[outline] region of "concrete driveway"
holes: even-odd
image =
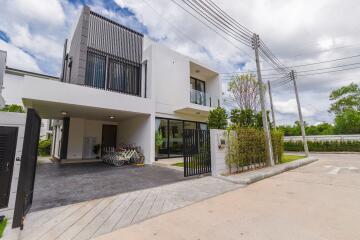
[[[35,211],[96,199],[115,195],[116,194],[150,188],[185,180],[183,176],[183,172],[157,166],[151,166],[137,167],[133,166],[115,167],[102,163],[63,164],[63,165],[52,163],[48,164],[38,164],[36,173],[33,200],[31,211]]]
[[[319,155],[320,161],[306,166],[256,183],[184,208],[131,226],[97,238],[98,240],[123,239],[135,240],[144,239],[170,239],[174,240],[195,239],[211,239],[288,240],[313,240],[331,239],[346,240],[360,239],[360,155],[345,154]]]

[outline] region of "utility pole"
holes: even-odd
[[[260,97],[262,116],[263,126],[265,133],[265,138],[267,146],[266,148],[268,152],[268,156],[267,163],[268,166],[274,166],[273,150],[272,146],[271,137],[270,131],[267,119],[267,116],[265,104],[264,89],[265,91],[264,85],[262,80],[260,64],[259,53],[260,42],[259,35],[258,35],[254,33],[252,40],[252,44],[255,52],[255,56],[257,69],[257,75],[259,84],[260,92]]]
[[[275,114],[274,109],[272,96],[271,87],[270,81],[268,81],[268,89],[269,93],[270,101],[271,110],[273,123],[273,127],[276,128]]]
[[[309,155],[309,152],[307,142],[305,128],[302,113],[300,102],[298,94],[298,92],[296,80],[296,75],[294,70],[293,69],[290,73],[290,76],[292,80],[293,81],[296,98],[298,111],[300,123],[301,130],[304,147],[305,154],[308,158]]]

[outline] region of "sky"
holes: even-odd
[[[169,0],[30,0],[0,0],[0,49],[8,52],[8,66],[15,68],[57,76],[60,72],[64,41],[70,34],[84,4],[89,5],[93,11],[97,12],[139,32],[157,42],[209,65],[221,73],[254,70],[253,50],[244,45],[239,45],[240,49],[235,47]],[[226,0],[212,0],[220,7],[240,23],[260,35],[260,37],[285,66],[293,66],[336,59],[360,54],[360,31],[358,25],[358,16],[360,16],[360,4],[355,0],[244,0],[240,1]],[[311,124],[333,121],[333,116],[328,113],[330,91],[351,82],[360,83],[360,69],[347,71],[299,77],[298,84],[303,113],[305,121]],[[298,119],[295,96],[291,83],[273,90],[274,105],[278,124],[291,124]],[[297,71],[306,71],[318,68],[325,68],[348,64],[359,63],[360,57],[352,59],[296,68]],[[223,93],[227,93],[227,80],[223,79]],[[270,68],[263,61],[262,69]]]

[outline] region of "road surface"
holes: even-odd
[[[348,240],[355,240],[360,239],[360,155],[352,154],[318,154],[319,161],[298,169],[284,173],[239,189],[145,221],[100,237],[96,240],[111,240],[115,239],[142,240],[154,239],[159,240],[200,240],[224,239],[273,240],[327,240],[331,239]]]

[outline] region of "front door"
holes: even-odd
[[[18,127],[6,127],[0,126],[0,184],[0,209],[8,206],[11,184],[13,169],[16,147],[18,131]]]
[[[102,149],[116,148],[117,129],[117,126],[115,125],[103,125],[102,132]]]

